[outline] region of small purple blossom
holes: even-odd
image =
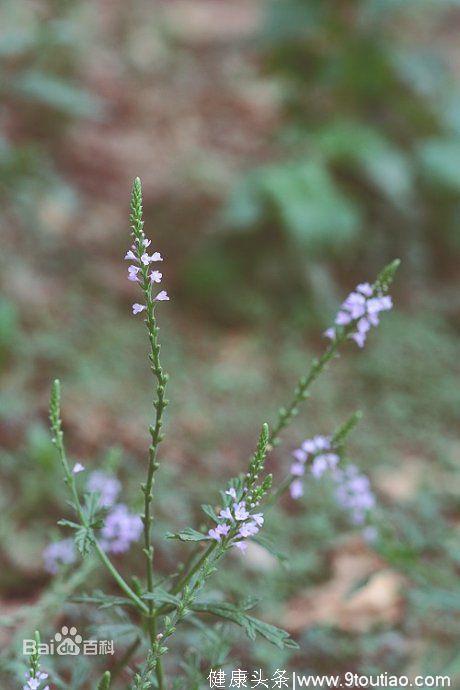
[[[142,532],[143,528],[141,518],[137,515],[130,512],[126,505],[122,504],[116,504],[106,517],[104,526],[101,530],[101,546],[105,551],[115,553],[122,553],[127,551],[130,547],[131,543],[138,540]]]
[[[219,524],[214,528],[210,529],[208,533],[209,538],[213,539],[219,542],[221,541],[222,536],[226,536],[230,530],[230,526],[225,524]]]
[[[306,462],[307,458],[307,451],[302,448],[297,448],[299,449],[294,450],[292,454],[295,459],[299,462],[302,463]]]
[[[262,513],[252,514],[252,518],[259,527],[262,527],[264,523],[264,517]]]
[[[296,500],[302,497],[304,492],[303,488],[303,484],[301,480],[299,479],[295,479],[295,480],[291,482],[289,489],[290,489],[290,494],[293,499]]]
[[[121,489],[121,484],[117,478],[100,471],[95,471],[90,474],[86,485],[89,492],[99,494],[99,504],[103,507],[108,508],[114,506]]]
[[[305,474],[305,468],[307,460],[311,460],[311,472],[317,478],[321,477],[327,470],[333,470],[337,465],[339,461],[339,457],[336,453],[332,452],[332,445],[330,437],[321,435],[317,435],[312,438],[304,440],[300,448],[293,451],[292,455],[296,458],[296,462],[291,465],[290,472],[293,477],[300,478]],[[290,491],[292,499],[299,499],[303,494],[302,479],[296,479],[290,485]]]
[[[219,517],[223,519],[227,519],[231,521],[233,521],[233,516],[229,507],[226,507],[220,511]]]
[[[336,470],[333,475],[334,480],[336,484],[335,496],[338,504],[349,512],[353,523],[359,525],[364,523],[368,512],[375,506],[375,497],[371,488],[369,478],[360,472],[358,468],[354,465],[350,465],[342,470]]]
[[[85,470],[85,467],[79,462],[78,462],[74,464],[72,471],[73,474],[77,474]]]
[[[348,333],[348,337],[356,342],[358,346],[362,348],[366,342],[367,334],[371,327],[379,325],[379,312],[390,310],[393,306],[391,296],[379,294],[374,294],[374,288],[368,283],[362,283],[357,286],[355,291],[351,292],[342,304],[335,318],[335,323],[338,327],[353,325],[357,329]],[[337,336],[337,332],[335,328],[330,328],[325,331],[324,335],[329,338],[334,340]]]
[[[249,516],[249,513],[246,508],[246,504],[244,500],[239,503],[235,503],[233,507],[234,511],[234,516],[237,521],[242,521],[246,520]]]
[[[290,472],[293,476],[302,476],[305,472],[305,463],[300,462],[296,462],[291,465]]]
[[[133,282],[139,282],[138,274],[141,269],[140,268],[140,267],[132,265],[128,267],[128,280],[129,280]]]
[[[151,283],[160,283],[162,278],[162,274],[160,271],[156,270],[154,271],[152,271],[149,276]]]
[[[42,555],[44,560],[45,568],[49,573],[54,574],[58,572],[60,565],[66,565],[74,563],[76,560],[76,553],[73,539],[68,538],[66,539],[50,543],[45,548]]]
[[[253,536],[259,532],[260,528],[255,521],[251,521],[245,523],[241,525],[239,529],[238,536],[246,538]]]
[[[146,306],[138,303],[134,303],[132,306],[132,311],[133,315],[135,315],[145,310],[146,308]]]
[[[154,299],[156,301],[169,301],[170,298],[165,290],[159,292]]]
[[[232,498],[236,501],[237,495],[236,496],[236,491],[234,487],[232,487],[224,492]]]
[[[26,675],[26,683],[23,687],[23,690],[38,690],[42,682],[48,678],[48,674],[38,671],[32,676],[29,671]],[[50,690],[48,684],[41,690]]]
[[[311,472],[317,479],[321,477],[325,472],[332,470],[336,468],[339,461],[339,456],[334,453],[324,453],[316,456],[313,461],[311,468]]]
[[[126,260],[138,261],[138,260],[134,252],[133,252],[131,248],[126,254],[124,258]]]

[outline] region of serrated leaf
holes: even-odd
[[[97,592],[92,595],[85,595],[85,594],[74,597],[71,600],[78,603],[89,603],[97,605],[99,609],[108,608],[115,606],[135,606],[133,602],[129,599],[121,596],[107,595],[103,593],[97,593]]]
[[[281,649],[286,648],[296,649],[298,646],[296,642],[292,640],[287,632],[279,628],[247,614],[242,608],[226,602],[200,602],[192,605],[192,610],[196,612],[208,613],[232,622],[242,627],[249,639],[255,640],[258,633],[268,641]]]
[[[167,533],[166,536],[167,539],[177,539],[185,542],[190,541],[195,542],[202,541],[206,541],[210,539],[205,535],[190,527],[178,533]]]
[[[78,530],[76,530],[74,538],[75,543],[80,553],[84,557],[88,554],[91,548],[93,538],[90,530],[86,527],[80,526]]]
[[[214,521],[217,521],[217,516],[214,509],[211,505],[203,504],[202,503],[201,507],[204,513]]]

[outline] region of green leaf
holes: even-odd
[[[419,159],[427,180],[437,185],[458,193],[460,190],[460,139],[433,139],[424,143],[419,149]]]
[[[333,163],[348,162],[359,168],[373,185],[391,201],[398,205],[408,202],[413,191],[414,185],[414,176],[408,158],[376,129],[367,126],[360,122],[340,120],[329,125],[322,129],[314,135],[316,145],[324,156]]]
[[[16,93],[47,106],[55,109],[66,115],[73,117],[100,117],[102,110],[102,102],[95,96],[56,77],[37,70],[28,70],[16,78],[13,85]]]
[[[99,683],[98,682],[97,690],[110,690],[111,676],[110,672],[106,671],[103,675]]]
[[[270,539],[263,535],[259,534],[251,538],[254,541],[279,560],[283,565],[287,565],[289,562],[289,558],[284,554],[278,550],[276,548],[273,544]]]
[[[242,627],[249,639],[255,640],[258,633],[268,641],[281,649],[285,648],[298,649],[297,643],[289,637],[287,632],[279,628],[247,614],[242,608],[226,602],[204,602],[194,603],[191,607],[193,611],[203,613],[208,613],[232,622]]]
[[[166,536],[167,539],[177,539],[185,542],[190,541],[194,542],[203,541],[208,541],[209,538],[196,530],[190,527],[178,533],[167,533]]]
[[[214,521],[217,521],[217,516],[214,509],[211,505],[203,504],[202,503],[201,507],[204,513]]]
[[[266,168],[261,174],[260,183],[261,194],[266,203],[267,210],[273,208],[287,231],[293,239],[310,251],[320,251],[326,248],[338,248],[346,246],[354,241],[361,227],[361,214],[357,206],[341,192],[330,175],[325,165],[321,161],[309,160],[310,161]]]
[[[109,608],[113,606],[135,606],[131,599],[124,597],[105,594],[101,592],[95,592],[94,594],[90,595],[83,594],[72,598],[71,601],[78,603],[87,603],[96,604],[100,609]]]
[[[93,536],[91,530],[81,525],[78,530],[76,530],[74,538],[75,543],[80,553],[84,557],[88,554],[91,548],[93,541]]]

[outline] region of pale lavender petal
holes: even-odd
[[[296,500],[303,496],[304,491],[303,490],[303,484],[301,480],[299,479],[295,479],[290,485],[290,494],[293,499]]]
[[[296,462],[291,465],[290,471],[291,475],[296,476],[302,476],[305,472],[305,464],[300,462]]]
[[[134,303],[132,306],[132,312],[134,315],[139,313],[145,310],[146,308],[146,306],[138,303]]]
[[[367,297],[371,297],[373,293],[373,291],[372,286],[368,283],[362,283],[357,286],[356,290]]]
[[[293,451],[292,454],[295,459],[300,462],[305,462],[307,459],[307,453],[304,449],[300,448]]]
[[[155,300],[156,301],[169,301],[170,298],[169,297],[166,291],[165,292],[164,290],[157,294],[158,295],[154,298]]]
[[[352,320],[352,318],[350,314],[344,311],[339,311],[336,317],[335,322],[337,325],[348,325]]]

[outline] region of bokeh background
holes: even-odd
[[[88,634],[108,622],[120,656],[133,642],[133,631],[124,615],[64,601],[67,595],[112,586],[91,560],[53,578],[43,569],[42,548],[63,533],[55,524],[68,510],[46,424],[50,381],[58,375],[63,382],[63,414],[71,456],[94,468],[116,471],[125,484],[125,500],[137,509],[144,468],[151,392],[142,324],[129,313],[135,292],[122,259],[128,243],[129,192],[134,175],[143,179],[146,230],[164,256],[164,282],[173,300],[161,307],[163,361],[171,376],[166,438],[156,492],[158,569],[172,571],[188,551],[161,539],[165,531],[202,523],[201,503],[214,501],[222,481],[243,469],[262,420],[271,421],[311,359],[324,345],[321,335],[347,291],[398,255],[403,260],[393,291],[396,307],[360,353],[352,343],[314,388],[314,394],[269,464],[278,477],[287,470],[292,449],[304,438],[331,431],[358,407],[366,414],[350,440],[350,457],[369,474],[378,499],[380,527],[377,542],[367,544],[334,502],[330,487],[314,485],[300,504],[285,499],[271,513],[264,531],[287,558],[280,561],[260,547],[251,548],[244,560],[234,554],[210,586],[233,600],[257,593],[262,599],[256,614],[287,629],[300,644],[300,651],[276,650],[263,641],[248,644],[240,628],[225,632],[234,667],[299,669],[304,672],[445,673],[460,688],[459,408],[460,92],[460,3],[453,0],[208,0],[126,1],[3,0],[0,9],[0,193],[1,253],[0,344],[0,673],[2,689],[17,688],[24,665],[19,645],[38,625],[46,638],[67,620]],[[206,687],[200,676],[211,661],[225,663],[226,648],[196,622],[183,626],[181,639],[173,642],[168,666],[186,689]],[[88,664],[82,660],[51,662],[57,687],[74,690],[95,686]],[[143,567],[135,548],[117,563],[124,572]],[[129,676],[120,674],[115,687],[127,687]]]

